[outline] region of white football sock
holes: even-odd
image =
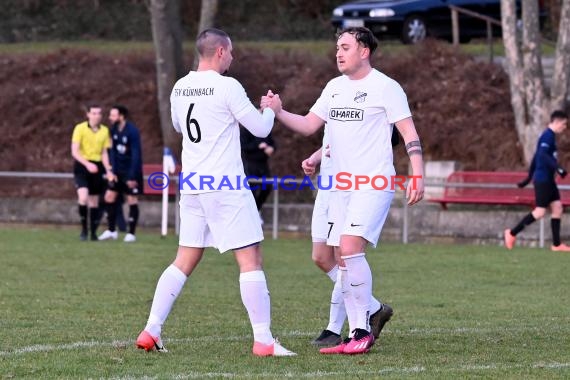
[[[339,269],[338,270],[338,265],[335,265],[330,271],[326,273],[329,278],[330,278],[333,283],[337,281],[337,276]]]
[[[332,291],[329,315],[329,322],[326,329],[340,335],[343,326],[347,315],[344,303],[342,289],[341,272],[336,265],[327,275],[333,280],[334,286]],[[334,273],[334,280],[333,276]]]
[[[375,313],[381,309],[382,305],[382,303],[372,295],[371,297],[370,308],[370,315],[374,314]]]
[[[341,286],[344,303],[349,325],[349,332],[348,336],[351,337],[353,336],[353,332],[356,327],[356,312],[353,299],[351,295],[351,289],[346,268],[344,267],[339,267],[340,276],[341,280]]]
[[[354,255],[341,257],[344,261],[347,269],[348,279],[350,283],[351,295],[353,300],[356,313],[356,323],[355,328],[370,331],[369,321],[370,307],[372,294],[372,274],[368,263],[365,257],[365,253],[359,253]]]
[[[174,265],[169,265],[159,279],[156,288],[150,313],[145,330],[153,336],[158,337],[160,336],[162,326],[167,318],[176,299],[180,293],[185,283],[187,276]]]
[[[270,328],[270,297],[265,276],[262,270],[241,273],[239,278],[240,286],[240,290],[242,301],[248,313],[252,328],[255,341],[264,344],[270,344],[274,341]]]

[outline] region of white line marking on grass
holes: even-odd
[[[381,334],[385,335],[403,336],[410,335],[442,335],[465,334],[497,334],[510,332],[545,331],[544,327],[536,327],[516,326],[518,327],[484,328],[473,328],[463,327],[453,328],[399,329],[388,329]],[[85,348],[102,347],[128,347],[134,345],[134,339],[130,340],[116,340],[111,342],[91,341],[75,342],[64,344],[43,344],[27,346],[7,351],[0,351],[0,357],[15,356],[29,353],[44,352],[48,352],[62,350],[72,350]],[[206,339],[219,342],[228,341],[244,341],[251,340],[253,336],[247,335],[229,336],[214,336],[202,337],[164,339],[165,344],[172,343],[190,343]],[[275,334],[279,337],[313,337],[315,333],[295,330]],[[560,326],[549,326],[546,330],[551,331],[568,331],[568,329]]]
[[[15,349],[11,351],[0,351],[0,356],[12,356],[29,353],[42,352],[47,352],[61,350],[72,350],[82,348],[88,348],[104,346],[110,346],[112,347],[117,346],[128,345],[132,343],[131,341],[120,341],[106,342],[88,341],[83,342],[78,342],[63,344],[58,345],[54,344],[34,345]]]
[[[537,363],[532,365],[532,368],[540,368],[555,369],[559,369],[566,368],[570,367],[570,363],[558,363],[554,362],[556,363]]]
[[[531,331],[535,332],[550,331],[563,331],[568,332],[570,329],[564,326],[554,325],[546,327],[544,326],[526,326],[504,327],[468,327],[446,328],[422,328],[400,329],[395,330],[393,329],[385,331],[386,334],[403,335],[438,335],[461,334],[493,334],[507,332],[526,332]]]
[[[373,370],[351,371],[350,375],[359,375],[364,376],[388,374],[439,373],[451,373],[462,372],[466,373],[498,370],[531,369],[561,370],[570,368],[570,363],[550,362],[538,362],[536,363],[506,364],[496,363],[459,365],[450,367],[426,367],[422,366],[404,367],[389,367]],[[236,374],[224,372],[192,372],[180,374],[173,374],[171,378],[182,379],[213,378],[249,378],[253,377],[270,378],[280,377],[285,378],[320,378],[332,376],[344,376],[347,372],[333,371],[318,371],[312,372],[293,372],[289,371],[282,373],[250,373]],[[111,342],[89,341],[60,344],[51,344],[35,345],[19,348],[9,351],[0,351],[0,357],[15,356],[31,353],[56,351],[61,350],[74,350],[97,347],[130,347],[134,345],[134,340],[116,340]],[[506,329],[446,329],[411,330],[391,331],[394,335],[407,334],[451,333],[464,332],[479,333],[502,332]],[[167,343],[190,343],[206,339],[217,341],[232,341],[251,340],[251,335],[242,335],[240,336],[226,336],[198,337],[179,339],[170,339],[164,341]],[[290,331],[280,335],[287,337],[314,336],[314,332]],[[112,379],[134,379],[128,376]],[[528,330],[526,327],[518,330]],[[145,379],[154,379],[154,377],[148,377]]]
[[[365,370],[345,372],[337,371],[295,372],[288,371],[283,373],[253,373],[251,372],[238,374],[225,372],[191,372],[169,376],[174,379],[183,380],[189,379],[212,378],[228,378],[237,379],[244,378],[248,379],[253,377],[258,378],[320,378],[334,376],[365,376],[394,374],[406,375],[418,373],[435,373],[478,372],[493,370],[503,370],[524,369],[529,368],[534,369],[538,368],[545,369],[561,369],[570,367],[570,363],[555,363],[513,364],[498,364],[494,363],[482,365],[462,365],[454,367],[440,368],[427,368],[423,366],[403,367],[404,368],[390,367],[384,368],[377,370]],[[130,380],[132,377],[121,377],[111,379],[115,380]]]
[[[401,374],[406,374],[417,373],[425,371],[425,367],[419,367],[399,368],[385,368],[375,371],[350,371],[350,375],[346,372],[332,371],[325,371],[305,372],[301,373],[288,371],[283,373],[246,373],[240,374],[213,372],[204,372],[206,373],[193,372],[182,374],[173,375],[173,379],[185,380],[188,379],[211,378],[240,378],[263,377],[273,378],[277,377],[282,378],[316,378],[334,376],[344,376],[348,375],[352,376],[396,373]]]

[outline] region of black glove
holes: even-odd
[[[526,187],[530,182],[531,181],[530,177],[528,177],[522,181],[518,183],[517,182],[517,187],[522,188]]]
[[[560,167],[557,168],[557,173],[562,177],[560,178],[565,178],[568,173],[567,172],[564,168]]]

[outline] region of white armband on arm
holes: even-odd
[[[256,137],[267,137],[271,131],[273,126],[274,122],[275,115],[272,109],[268,107],[264,109],[261,115],[257,110],[253,110],[248,113],[239,119],[237,120]]]

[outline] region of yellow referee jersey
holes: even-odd
[[[88,126],[88,122],[86,121],[75,126],[72,137],[72,143],[79,143],[79,151],[82,157],[90,161],[102,161],[102,152],[104,148],[106,149],[111,147],[109,129],[104,125],[102,123],[96,133]]]

